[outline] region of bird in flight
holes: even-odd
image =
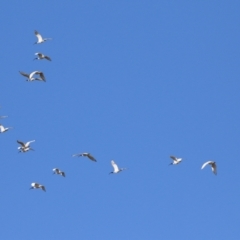
[[[2,125],[0,123],[0,133],[2,133],[8,131],[10,129],[12,129],[12,127],[6,127],[6,128]]]
[[[40,188],[44,191],[46,192],[45,186],[42,185],[37,183],[31,183],[31,188],[29,189],[36,189]]]
[[[96,162],[97,160],[89,153],[78,153],[80,154],[76,154],[72,155],[72,157],[76,157],[74,156],[81,157],[79,156],[87,157],[91,160]]]
[[[34,150],[33,151],[35,150],[30,147],[30,143],[35,142],[35,140],[27,141],[29,142],[24,143],[21,141],[17,140],[17,142],[22,146],[18,147],[19,152],[26,152],[30,150]]]
[[[207,165],[210,165],[213,173],[216,175],[217,175],[217,166],[215,161],[209,161],[205,162],[202,166],[201,169],[205,168]]]
[[[33,59],[34,60],[40,60],[45,59],[49,61],[51,61],[51,58],[41,53],[35,53],[36,56],[39,56]]]
[[[58,174],[63,176],[64,177],[65,177],[65,173],[59,169],[58,168],[54,168],[53,170],[53,174]]]
[[[108,174],[116,173],[115,174],[120,172],[124,170],[126,170],[126,168],[119,168],[118,165],[113,161],[115,160],[111,160],[111,164],[113,168],[113,171]]]
[[[48,40],[52,40],[52,38],[43,38],[39,32],[35,30],[34,33],[37,38],[37,42],[33,43],[35,44],[39,44],[44,42]]]
[[[45,76],[44,76],[43,72],[39,71],[34,71],[29,74],[19,71],[19,73],[23,76],[27,77],[27,80],[25,81],[33,81],[35,80],[44,81],[46,82]],[[39,75],[40,78],[35,78],[34,75]]]
[[[174,165],[179,164],[182,160],[182,158],[178,158],[174,156],[170,156],[170,158],[174,161],[168,165]]]

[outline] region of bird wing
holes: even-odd
[[[41,53],[35,53],[35,55],[36,55],[40,58],[44,55]]]
[[[202,165],[201,169],[205,168],[207,165],[212,163],[212,161],[208,161],[206,162]]]
[[[65,172],[61,172],[60,174],[64,177],[65,177]]]
[[[20,74],[28,78],[29,76],[29,74],[19,71]]]
[[[40,185],[41,189],[46,192],[46,190],[44,186],[42,185]]]
[[[37,37],[39,42],[43,41],[43,39],[41,35],[40,35],[38,31],[34,30],[36,31],[34,32],[36,37]]]
[[[175,161],[177,161],[177,158],[175,156],[171,156],[169,157]]]
[[[78,156],[76,157],[82,156],[81,152],[79,155],[79,153],[77,154],[73,154],[72,157]]]
[[[35,140],[30,140],[32,141],[28,141],[25,145],[25,147],[28,147],[29,146],[31,142],[35,142]]]
[[[45,77],[43,73],[44,72],[37,71],[36,74],[38,74],[43,81],[46,81]]]
[[[51,61],[51,58],[47,56],[44,57],[44,58],[50,61]]]
[[[2,124],[1,126],[0,124],[0,132],[4,131],[5,129]]]
[[[119,170],[119,169],[116,163],[112,160],[111,159],[111,164],[114,169],[114,172],[118,172]]]
[[[25,144],[22,142],[18,140],[17,141],[18,143],[24,147],[25,147]]]
[[[213,163],[211,166],[212,170],[215,175],[217,175],[217,167],[216,163]]]
[[[95,161],[97,160],[89,153],[88,152],[87,156],[90,160]]]
[[[30,73],[29,77],[30,79],[36,74],[38,74],[38,71],[34,71]]]

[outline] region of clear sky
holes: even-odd
[[[2,1],[0,10],[1,30],[1,48],[0,115],[9,115],[7,119],[1,119],[0,123],[14,128],[0,135],[1,156],[0,195],[0,240],[51,240],[56,239],[113,240],[135,240],[144,239],[184,240],[188,239],[201,240],[240,240],[240,176],[239,171],[240,141],[240,70],[239,49],[240,0],[191,1],[155,0],[150,1],[134,0],[108,1],[104,0],[68,1],[10,1]],[[47,82],[26,82],[20,71],[29,73],[36,70],[43,71]],[[32,145],[35,151],[18,153],[16,140],[26,141],[37,140]],[[218,175],[212,174],[210,166],[201,171],[202,163],[209,160],[217,161]],[[42,44],[34,45],[35,39],[34,30],[39,31],[42,35],[53,39]],[[113,158],[119,166],[129,168],[118,174],[109,174],[112,169],[110,162]],[[96,163],[82,157],[74,159],[71,154],[89,152],[97,159]],[[51,57],[52,61],[33,61],[35,52],[41,52]],[[47,191],[29,190],[32,181],[45,185]],[[169,166],[171,154],[184,159],[177,166]],[[57,167],[66,172],[66,178],[52,174],[52,169]]]

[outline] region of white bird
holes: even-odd
[[[40,60],[45,59],[51,61],[51,58],[41,53],[35,53],[35,55],[39,56],[33,59],[34,60]]]
[[[170,156],[170,158],[174,161],[168,165],[174,165],[179,164],[182,160],[182,158],[178,158],[174,156]]]
[[[35,150],[30,147],[30,143],[35,142],[35,140],[27,141],[29,142],[24,143],[18,140],[16,141],[22,146],[18,147],[19,152],[26,152],[30,150],[34,150],[33,151]]]
[[[40,188],[44,191],[46,192],[45,186],[42,185],[37,183],[31,183],[31,188],[29,189],[35,189]]]
[[[35,30],[34,33],[38,40],[38,41],[33,44],[39,44],[44,42],[48,40],[51,40],[51,38],[43,38],[39,32]]]
[[[111,160],[111,164],[114,170],[108,174],[116,173],[115,174],[120,172],[124,170],[126,170],[126,168],[119,168],[118,165],[113,161],[115,160]]]
[[[6,128],[2,125],[0,123],[0,133],[2,133],[8,131],[10,129],[12,129],[12,127],[8,127]]]
[[[77,156],[78,157],[82,156],[87,157],[91,160],[96,162],[96,159],[89,153],[78,153],[80,154],[75,154],[71,156],[73,157]]]
[[[53,174],[58,174],[63,176],[64,177],[65,177],[65,173],[59,169],[58,168],[54,168],[53,170]]]
[[[27,77],[27,80],[25,81],[32,81],[37,80],[42,81],[46,81],[45,77],[43,73],[44,72],[38,71],[34,71],[29,74],[19,71],[19,73],[23,76]],[[40,78],[35,78],[34,75],[39,75]]]
[[[201,169],[205,168],[207,165],[210,165],[213,173],[216,175],[217,175],[217,167],[216,162],[212,161],[208,161],[206,162],[202,165]]]

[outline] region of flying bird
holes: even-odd
[[[40,188],[44,191],[46,192],[45,186],[42,185],[37,183],[31,183],[31,188],[29,189],[35,189]]]
[[[178,158],[174,156],[170,156],[170,158],[174,161],[168,165],[174,165],[179,164],[182,160],[182,158]]]
[[[19,71],[19,73],[23,76],[27,77],[27,80],[25,81],[33,81],[35,80],[44,81],[46,82],[45,76],[44,76],[43,72],[39,71],[34,71],[29,74]],[[35,78],[34,75],[39,75],[40,78]]]
[[[37,38],[38,41],[33,44],[39,44],[44,42],[48,40],[52,40],[52,38],[43,38],[39,32],[35,30],[34,33]]]
[[[35,55],[39,56],[33,59],[34,60],[40,60],[45,59],[49,61],[51,61],[51,58],[41,53],[35,53]]]
[[[0,123],[0,133],[2,133],[8,131],[10,129],[12,129],[12,127],[6,127],[6,128],[2,125]]]
[[[65,177],[65,173],[59,169],[58,168],[54,168],[53,170],[53,174],[58,174],[63,176],[64,177]]]
[[[202,165],[201,169],[205,168],[207,165],[210,165],[213,173],[216,175],[217,175],[217,167],[216,162],[212,161],[208,161],[206,162]]]
[[[30,147],[30,143],[35,142],[35,140],[27,141],[29,142],[24,143],[18,140],[16,141],[22,146],[18,147],[19,152],[26,152],[30,150],[34,150],[33,151],[35,150]]]
[[[87,157],[91,160],[96,162],[97,160],[89,153],[78,153],[80,154],[76,154],[72,155],[72,157],[76,157],[74,156],[81,157],[79,156]]]
[[[111,160],[111,164],[113,168],[113,171],[108,174],[116,173],[115,174],[120,172],[124,170],[126,170],[126,168],[119,168],[118,165],[113,161],[115,160]]]

